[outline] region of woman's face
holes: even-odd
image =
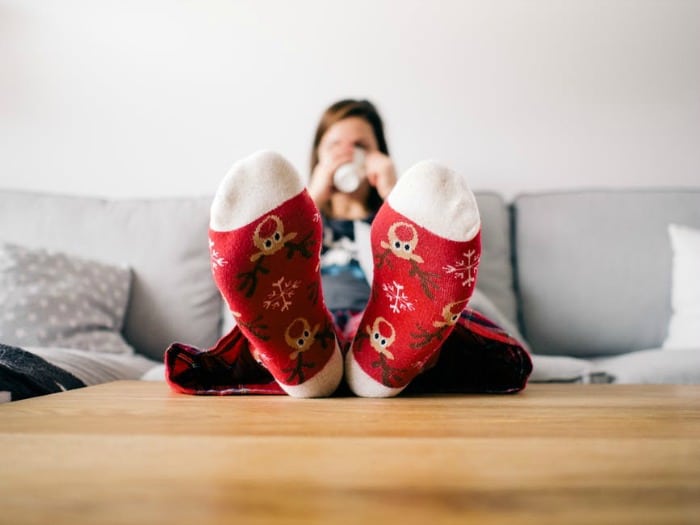
[[[360,117],[348,117],[337,122],[331,126],[322,137],[318,147],[318,157],[320,162],[331,160],[335,157],[345,154],[352,153],[354,147],[360,147],[368,152],[377,151],[378,147],[377,141],[371,126],[367,121]]]

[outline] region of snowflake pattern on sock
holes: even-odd
[[[447,274],[451,274],[456,279],[461,281],[463,286],[468,286],[476,283],[478,267],[480,260],[480,253],[473,249],[463,253],[463,258],[452,264],[446,265],[443,268]]]
[[[228,261],[222,257],[217,249],[216,249],[214,241],[211,239],[209,239],[209,245],[211,265],[213,271],[217,271],[220,268],[228,264]]]
[[[263,307],[266,309],[270,309],[284,311],[288,310],[293,304],[293,298],[295,291],[299,288],[301,281],[297,280],[293,281],[289,280],[285,280],[285,277],[280,277],[280,279],[272,283],[273,290],[268,294],[265,301],[263,301]]]
[[[397,313],[403,310],[412,311],[416,308],[404,292],[404,286],[394,281],[391,284],[387,283],[383,284],[382,288],[385,293],[387,298],[391,301],[390,308],[392,312]]]

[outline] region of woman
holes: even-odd
[[[323,114],[318,124],[314,138],[311,156],[311,175],[309,185],[309,193],[318,207],[327,217],[347,219],[364,219],[377,211],[396,183],[397,178],[393,162],[390,158],[381,117],[373,104],[365,100],[346,99],[333,104]],[[340,166],[353,161],[355,147],[363,150],[366,175],[358,189],[351,193],[337,192],[333,186],[333,175]]]
[[[196,394],[283,393],[298,397],[321,397],[336,393],[342,377],[354,394],[367,397],[391,397],[405,390],[416,392],[514,392],[523,389],[532,367],[529,356],[519,343],[467,306],[475,285],[480,249],[480,220],[476,202],[463,177],[435,162],[418,163],[397,181],[378,112],[368,101],[343,100],[331,106],[324,114],[316,132],[312,154],[312,173],[307,190],[293,167],[280,155],[264,151],[235,163],[222,182],[213,202],[209,238],[214,278],[238,325],[209,352],[174,343],[166,352],[167,378],[175,390]],[[358,187],[342,193],[333,178],[337,171],[351,162],[364,174]],[[356,236],[363,226],[371,229],[371,258],[363,270]]]
[[[361,263],[370,258],[367,232],[374,217],[396,183],[396,171],[388,150],[381,117],[373,104],[365,100],[346,99],[331,105],[323,114],[318,124],[313,143],[311,155],[311,174],[308,188],[310,195],[321,212],[324,223],[324,237],[321,263],[324,296],[328,307],[332,312],[342,332],[349,317],[365,308],[370,292],[369,279],[372,269],[368,263],[363,270]],[[358,187],[350,192],[339,191],[334,184],[334,174],[343,166],[354,162],[358,149],[362,160],[358,168],[362,173]]]

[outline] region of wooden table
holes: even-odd
[[[299,400],[286,397],[197,397],[173,394],[164,383],[120,382],[0,405],[0,524],[166,524],[312,523],[409,524],[476,523],[599,524],[700,523],[700,386],[531,385],[523,394],[509,396],[434,396],[377,400],[354,398]]]

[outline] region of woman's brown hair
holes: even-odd
[[[319,162],[318,147],[322,138],[331,126],[337,122],[350,117],[358,117],[363,119],[372,127],[377,143],[379,151],[388,156],[389,152],[385,137],[382,120],[375,106],[370,102],[366,100],[344,99],[333,104],[325,110],[318,124],[314,138],[311,154],[310,171],[311,173]],[[374,211],[378,210],[383,202],[376,189],[372,186],[368,200],[368,206]]]

